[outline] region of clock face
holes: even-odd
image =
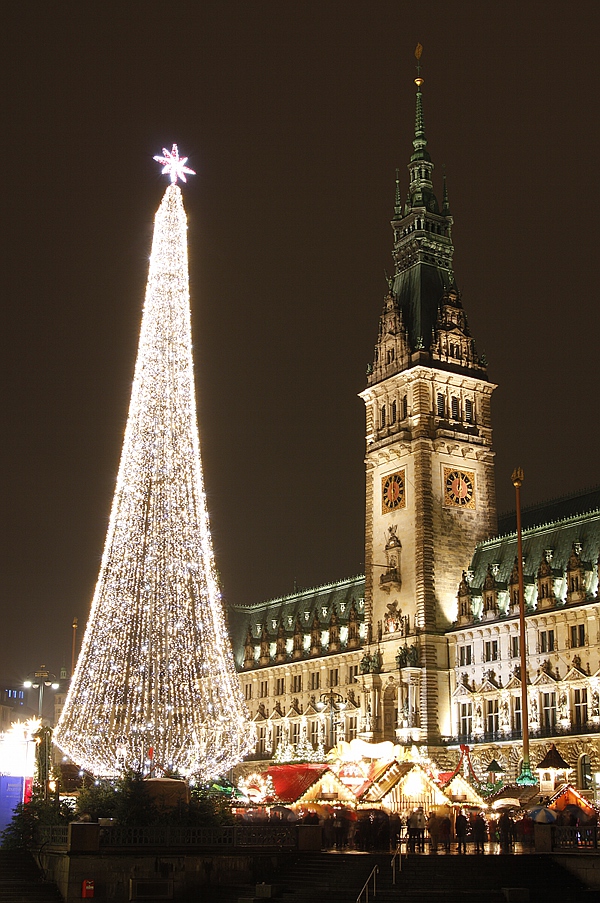
[[[382,513],[387,513],[396,509],[405,507],[406,503],[405,476],[403,469],[402,471],[383,477],[382,478]]]
[[[444,504],[449,506],[473,509],[476,507],[475,502],[475,474],[456,469],[444,468]]]

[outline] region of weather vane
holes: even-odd
[[[157,155],[152,158],[163,166],[162,174],[170,174],[170,179],[172,184],[176,184],[178,179],[184,182],[187,182],[186,175],[197,174],[193,170],[186,166],[188,157],[179,158],[179,154],[177,144],[173,144],[171,151],[163,147],[163,156]]]
[[[423,83],[423,79],[421,77],[421,57],[423,49],[422,43],[417,43],[415,51],[415,57],[417,61],[417,66],[416,64],[417,72],[417,78],[414,80],[418,87]]]

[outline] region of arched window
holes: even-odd
[[[469,423],[473,423],[473,403],[471,399],[465,399],[465,420]]]
[[[392,404],[391,405],[391,416],[390,421],[392,424],[396,422],[397,414],[397,407],[396,400],[393,400]]]
[[[438,393],[437,398],[437,417],[445,417],[445,400],[442,394]]]
[[[403,409],[402,411],[402,415],[403,419],[406,419],[408,415],[408,400],[407,395],[404,395],[402,402]]]
[[[457,421],[459,418],[459,403],[458,398],[452,397],[451,401],[451,405],[452,419]]]
[[[382,429],[386,426],[386,408],[385,404],[381,406],[380,413],[380,423]]]

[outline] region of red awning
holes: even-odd
[[[293,802],[300,798],[305,792],[329,770],[328,766],[320,764],[304,764],[292,764],[276,766],[271,766],[268,770],[268,775],[271,777],[276,794],[279,800],[287,802]]]

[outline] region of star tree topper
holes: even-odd
[[[157,155],[152,158],[163,166],[162,174],[169,174],[171,183],[176,184],[179,178],[186,183],[186,174],[196,174],[194,171],[185,165],[189,157],[184,157],[180,158],[177,145],[173,144],[171,151],[163,147],[163,156]]]

